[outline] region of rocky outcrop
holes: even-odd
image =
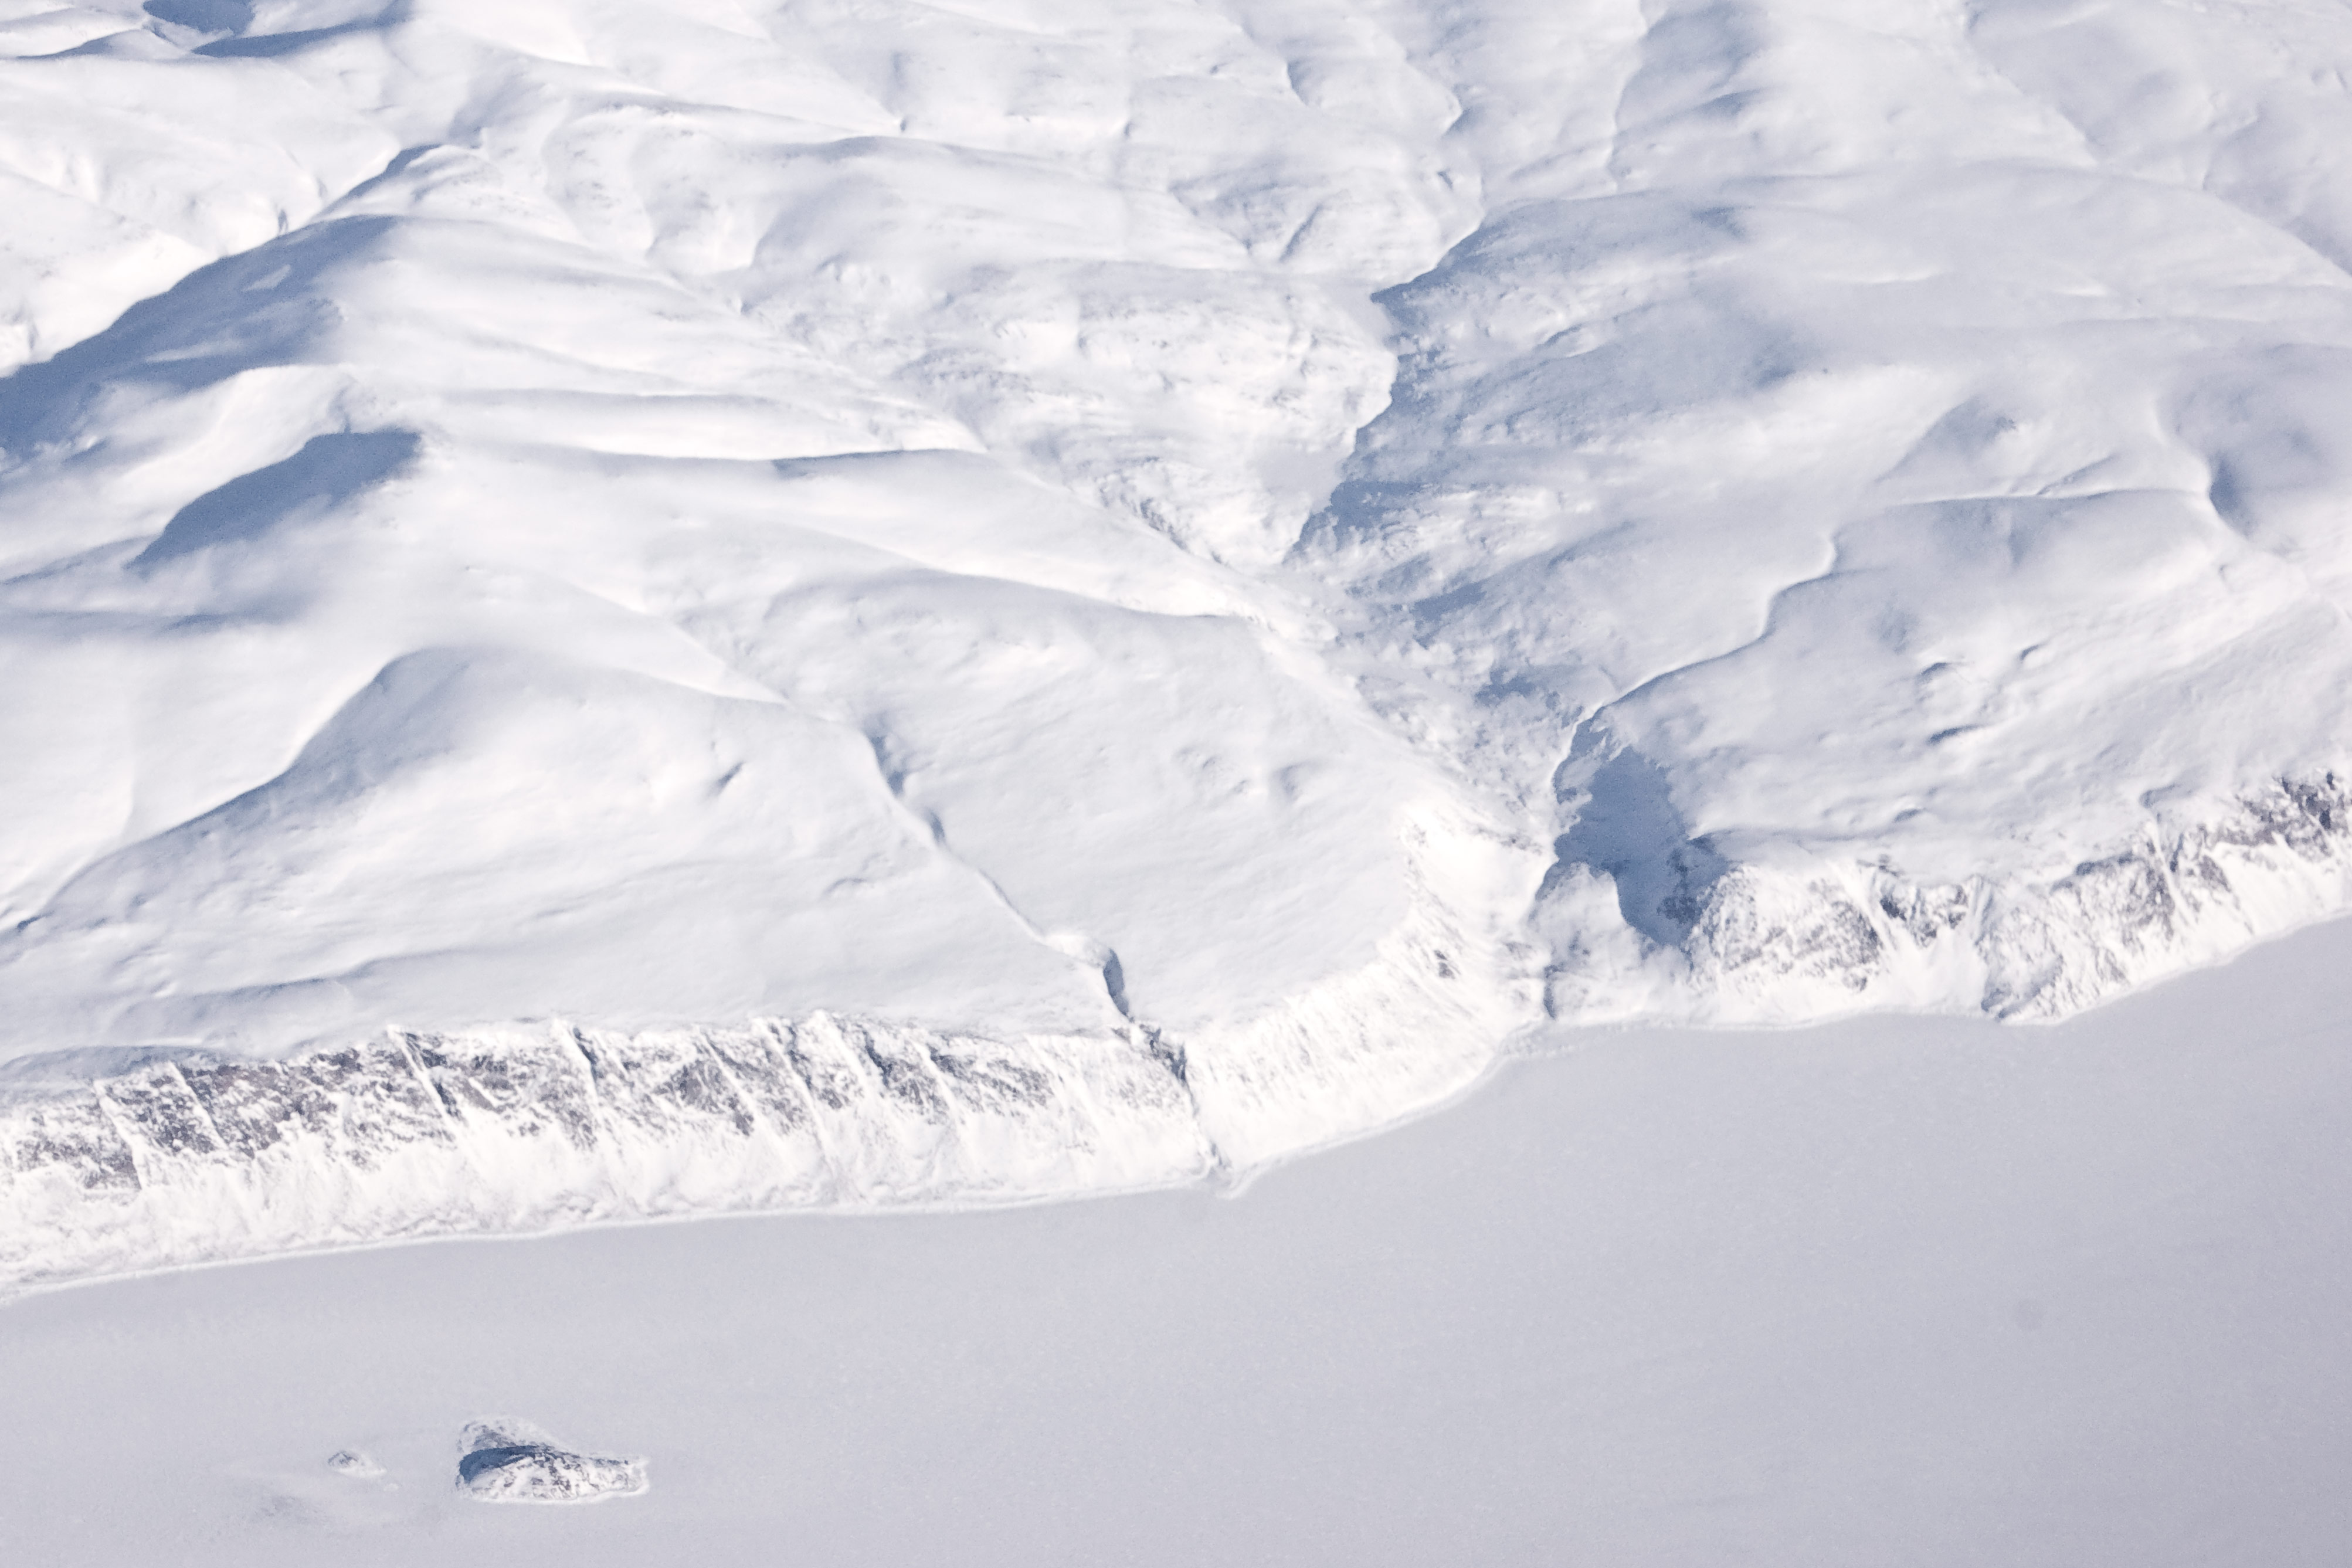
[[[2328,771],[2248,793],[2210,816],[2181,821],[2151,815],[2142,835],[2051,877],[1979,876],[1960,883],[1918,883],[1890,864],[1734,864],[1701,840],[1680,861],[1708,858],[1720,866],[1702,886],[1682,891],[1691,916],[1677,936],[1621,958],[1627,973],[1595,975],[1589,948],[1554,939],[1553,1013],[1567,1018],[1608,1018],[1634,1010],[1718,1022],[1795,1022],[1873,1007],[1981,1012],[2002,1018],[2053,1019],[2339,911],[2352,900],[2352,784]],[[1568,896],[1571,872],[1580,871],[1589,921],[1598,906],[1593,867],[1561,864],[1546,885],[1549,896]],[[1648,860],[1668,865],[1675,845],[1646,850]]]

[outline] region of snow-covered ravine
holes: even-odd
[[[1790,1023],[1877,1007],[2055,1018],[2352,903],[2352,19],[2336,7],[1982,5],[1036,0],[946,5],[636,0],[111,0],[10,9],[0,33],[0,1287],[311,1246],[716,1208],[1003,1200],[1191,1181],[1372,1128],[1454,1093],[1547,1022]]]

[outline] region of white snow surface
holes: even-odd
[[[1022,0],[267,0],[31,1],[0,17],[0,1285],[351,1240],[740,1205],[999,1199],[1197,1180],[1377,1125],[1462,1089],[1523,1031],[1551,1018],[1780,1024],[1878,1007],[2053,1018],[2351,903],[2352,16],[2335,4]]]

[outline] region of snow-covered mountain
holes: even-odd
[[[393,1235],[764,1204],[988,1199],[1191,1180],[1377,1125],[1455,1090],[1538,1019],[1786,1022],[1878,1006],[2052,1017],[2344,908],[2351,892],[2352,17],[2335,5],[1674,3],[708,0],[171,0],[32,5],[0,23],[0,1269],[20,1280]]]

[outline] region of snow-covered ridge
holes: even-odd
[[[460,1234],[528,1232],[589,1223],[758,1209],[997,1203],[1118,1191],[1192,1181],[1334,1139],[1466,1086],[1521,1001],[1460,929],[1417,916],[1377,963],[1237,1027],[1179,1040],[1146,1025],[1112,1032],[994,1039],[828,1015],[732,1026],[620,1034],[567,1024],[443,1034],[396,1031],[358,1045],[262,1060],[181,1052],[80,1082],[72,1058],[0,1094],[0,1293],[97,1276],[289,1251]]]
[[[258,1058],[179,1048],[110,1069],[107,1050],[22,1058],[0,1082],[0,1292],[186,1264],[448,1235],[525,1233],[583,1224],[732,1211],[1003,1203],[1131,1190],[1233,1173],[1359,1131],[1467,1087],[1536,1001],[1525,952],[1461,917],[1449,901],[1510,847],[1454,835],[1440,820],[1414,827],[1414,901],[1369,961],[1250,1017],[1178,1033],[1133,1017],[1112,957],[1102,978],[1129,1016],[1116,1028],[991,1037],[897,1021],[826,1015],[707,1027],[620,1032],[566,1022],[442,1032],[394,1030],[364,1042]]]
[[[1947,1011],[1969,999],[1993,1017],[2062,1018],[2134,986],[2232,955],[2251,942],[2339,912],[2352,899],[2352,790],[2335,773],[2312,780],[2283,780],[2223,816],[2170,824],[2153,815],[2139,839],[2038,883],[1979,878],[1924,887],[1886,864],[1733,865],[1701,843],[1671,837],[1632,850],[1617,839],[1597,863],[1584,853],[1602,836],[1570,834],[1538,904],[1572,953],[1579,926],[1604,924],[1609,910],[1657,936],[1648,953],[1622,957],[1625,967],[1653,966],[1647,994],[1622,979],[1595,983],[1595,964],[1559,963],[1550,972],[1552,1011],[1568,1017],[1638,1016],[1643,1009],[1725,1023],[1781,1023],[1876,1005]]]

